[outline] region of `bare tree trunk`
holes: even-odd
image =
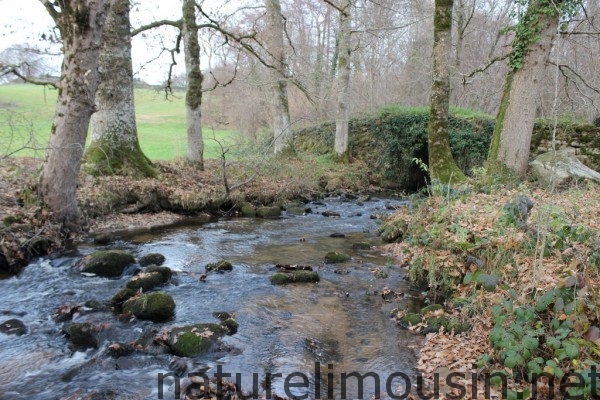
[[[522,22],[524,30],[528,31],[529,35],[522,37],[517,36],[513,42],[513,53],[510,59],[510,70],[507,76],[490,149],[489,159],[492,172],[500,165],[503,165],[521,176],[526,173],[528,166],[532,133],[535,121],[539,93],[543,83],[545,67],[556,36],[559,19],[558,13],[552,14],[542,11],[541,0],[531,2]]]
[[[339,159],[346,162],[349,161],[348,147],[349,117],[349,94],[351,67],[350,63],[351,51],[350,47],[352,0],[345,0],[341,8],[340,13],[338,40],[338,68],[337,91],[337,103],[336,128],[334,148],[336,154]]]
[[[281,10],[281,5],[279,0],[265,0],[265,4],[267,13],[267,32],[268,38],[267,47],[272,56],[274,69],[269,69],[271,91],[270,106],[271,110],[274,139],[274,152],[277,153],[289,145],[289,138],[291,133],[287,86],[287,82],[283,75],[286,69],[285,51],[284,44],[284,31],[283,18]]]
[[[156,175],[155,169],[143,153],[139,145],[135,115],[133,81],[133,74],[131,54],[131,41],[129,11],[129,0],[114,0],[107,18],[102,38],[103,42],[98,61],[98,66],[100,81],[96,95],[96,104],[97,110],[91,117],[92,128],[91,135],[91,142],[85,154],[85,167],[91,174],[116,174],[147,177]]]
[[[95,109],[94,97],[98,84],[98,75],[97,64],[104,24],[110,5],[110,0],[64,0],[59,7],[47,0],[41,0],[59,28],[63,44],[63,59],[60,86],[49,146],[40,181],[40,192],[45,203],[50,207],[55,221],[62,223],[66,230],[80,230],[81,222],[76,200],[76,189],[90,118]]]
[[[451,32],[453,0],[435,0],[434,32],[433,63],[432,67],[433,79],[430,102],[430,117],[428,129],[428,145],[430,177],[443,183],[462,181],[466,178],[454,161],[449,144],[448,133],[448,121],[450,90],[450,76],[449,69],[452,44]]]
[[[204,147],[202,132],[201,107],[202,101],[202,91],[203,75],[200,68],[200,47],[198,37],[198,26],[196,21],[195,4],[194,0],[183,0],[182,15],[182,32],[187,80],[186,105],[187,133],[187,161],[197,164],[200,169],[204,169],[203,155]]]
[[[456,25],[457,29],[456,34],[456,46],[454,62],[454,68],[457,72],[460,70],[464,37],[466,28],[465,21],[465,0],[458,0],[456,14]]]

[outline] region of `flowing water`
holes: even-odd
[[[385,206],[390,200],[375,200],[360,204],[332,199],[321,205],[308,204],[314,212],[303,216],[285,215],[281,218],[265,220],[245,218],[224,219],[200,225],[191,225],[123,237],[108,247],[124,249],[137,256],[161,252],[166,258],[166,265],[179,272],[173,282],[161,289],[173,296],[177,305],[175,320],[160,324],[143,321],[121,321],[109,311],[75,315],[74,321],[105,323],[104,340],[99,349],[82,352],[71,351],[58,323],[52,321],[51,314],[63,304],[79,304],[91,300],[107,301],[127,282],[128,276],[117,279],[86,277],[70,268],[83,256],[97,249],[93,244],[80,245],[77,251],[39,260],[29,266],[18,276],[0,281],[0,322],[17,317],[27,325],[28,333],[22,336],[0,335],[0,399],[58,399],[90,393],[118,393],[118,399],[159,399],[159,374],[169,372],[169,355],[137,352],[132,355],[115,359],[106,355],[106,346],[114,341],[130,342],[152,327],[157,329],[203,322],[218,322],[212,315],[217,311],[234,312],[239,325],[238,333],[224,338],[224,343],[218,351],[191,360],[193,367],[212,375],[218,365],[234,377],[238,374],[244,388],[250,389],[256,380],[264,383],[266,373],[282,375],[273,379],[272,390],[285,397],[285,377],[294,372],[304,374],[310,382],[309,388],[290,389],[291,395],[326,398],[330,386],[335,397],[340,399],[340,373],[378,374],[382,392],[386,392],[386,379],[395,372],[413,376],[417,341],[411,334],[399,329],[388,316],[393,308],[414,308],[410,290],[402,278],[404,273],[391,258],[376,250],[352,250],[352,243],[364,241],[376,243],[377,224],[369,215],[387,212]],[[277,263],[312,265],[322,277],[320,283],[271,286],[269,279]],[[210,273],[205,283],[198,280],[207,263],[227,259],[234,264],[234,271],[222,274]],[[351,254],[352,260],[343,264],[324,264],[324,255],[331,250]],[[387,302],[379,295],[384,286],[407,295]],[[371,377],[364,379],[363,398],[370,398],[377,390]],[[358,398],[357,379],[348,378],[346,398]],[[175,387],[169,377],[161,388],[163,398],[172,398]],[[376,266],[388,274],[386,279],[376,279],[371,270]],[[326,210],[339,212],[340,218],[326,218],[318,213]],[[402,393],[402,379],[394,379],[392,388]],[[346,238],[330,238],[331,233],[342,233]]]

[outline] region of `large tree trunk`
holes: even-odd
[[[204,169],[203,155],[204,147],[202,132],[201,114],[202,92],[203,75],[200,68],[200,47],[198,37],[198,26],[196,21],[195,4],[194,0],[183,0],[182,13],[182,32],[187,80],[186,105],[187,135],[187,157],[188,161],[196,164],[200,169]]]
[[[488,159],[491,171],[495,171],[499,165],[503,165],[522,177],[527,171],[529,159],[532,133],[535,121],[539,94],[543,81],[546,62],[552,49],[559,21],[559,14],[551,15],[541,10],[540,0],[531,2],[523,19],[520,23],[522,31],[528,31],[529,35],[516,37],[513,42],[513,53],[510,59],[510,70],[507,76],[499,111],[497,117]]]
[[[131,54],[131,41],[129,11],[129,0],[114,0],[107,18],[102,38],[103,42],[98,61],[100,80],[96,94],[96,104],[97,110],[92,117],[91,142],[85,154],[86,169],[93,175],[111,175],[115,174],[146,177],[155,175],[155,169],[143,153],[139,145],[135,115],[133,81],[133,74]]]
[[[449,144],[448,133],[448,121],[450,90],[450,78],[449,69],[452,44],[451,33],[453,0],[435,0],[434,33],[433,62],[432,68],[433,76],[430,103],[430,117],[428,129],[429,170],[431,179],[437,180],[443,183],[462,181],[466,178],[454,161]]]
[[[287,89],[287,81],[284,76],[286,69],[286,65],[284,41],[284,28],[280,0],[265,0],[266,11],[267,15],[267,34],[268,36],[267,47],[272,59],[274,69],[269,69],[270,85],[271,89],[270,98],[270,106],[271,110],[274,139],[274,152],[277,153],[289,145],[289,138],[291,133],[289,107]]]
[[[348,142],[349,130],[349,97],[351,66],[350,64],[351,50],[350,44],[351,26],[351,14],[352,0],[345,0],[341,8],[340,14],[338,38],[338,68],[337,91],[337,102],[336,129],[334,145],[335,152],[339,160],[347,162],[349,159]]]
[[[56,6],[48,0],[41,0],[56,23],[61,33],[64,57],[61,69],[61,78],[56,109],[49,146],[40,181],[40,192],[44,202],[51,208],[54,220],[62,224],[67,230],[78,230],[81,222],[76,200],[76,189],[90,118],[95,108],[94,98],[98,83],[98,75],[97,64],[104,24],[110,5],[110,0],[68,0],[61,3],[61,7]]]

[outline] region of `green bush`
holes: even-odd
[[[380,115],[353,119],[350,122],[349,145],[352,156],[365,162],[376,177],[386,184],[404,189],[415,189],[424,185],[427,173],[413,163],[412,159],[428,160],[427,137],[427,127],[429,119],[429,111],[425,109],[412,110],[386,109]],[[493,119],[482,116],[463,116],[457,113],[450,116],[449,126],[450,144],[457,163],[468,174],[473,167],[481,165],[486,158],[493,129]],[[333,150],[335,123],[329,122],[317,126],[304,129],[296,133],[296,146],[297,150],[320,154],[330,154]]]

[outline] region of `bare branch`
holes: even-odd
[[[235,78],[236,80],[238,70],[237,66],[239,63],[239,55],[238,53],[238,58],[236,61],[236,66],[234,69],[234,73],[232,77],[226,82],[224,83],[220,83],[216,76],[214,75],[212,71],[209,72],[210,74],[213,78],[215,82],[213,86],[212,87],[207,89],[203,89],[202,92],[207,92],[215,90],[218,86],[222,88],[227,86],[234,82]]]
[[[568,32],[559,32],[559,34],[564,35],[600,35],[600,31],[596,32],[577,31],[570,31],[572,32],[566,31]]]
[[[40,0],[40,1],[44,6],[54,21],[57,22],[58,17],[59,13],[56,9],[53,3],[52,3],[48,0]]]
[[[346,16],[347,11],[346,11],[335,4],[332,1],[328,0],[322,0],[326,3],[341,13],[345,14]]]
[[[503,55],[495,57],[489,61],[486,65],[475,70],[474,70],[468,74],[460,74],[462,75],[462,79],[463,85],[467,84],[466,80],[473,77],[474,76],[478,73],[480,73],[484,72],[494,64],[497,62],[507,59],[510,55],[510,53],[508,53]]]
[[[182,24],[182,20],[175,20],[177,21],[169,20],[161,20],[159,21],[155,21],[149,24],[136,28],[131,31],[131,35],[132,37],[143,32],[159,27],[164,26],[172,26],[181,29]]]
[[[580,81],[584,84],[584,86],[598,94],[600,94],[600,89],[592,86],[586,82],[586,80],[578,73],[569,66],[564,64],[562,64],[558,65],[562,75],[567,79],[572,80],[566,73],[565,71],[568,71],[576,77]],[[551,62],[552,66],[557,64]]]
[[[46,80],[48,81],[39,80],[34,78],[28,77],[20,73],[19,68],[28,64],[26,63],[19,65],[4,65],[0,64],[0,76],[5,76],[9,74],[13,74],[24,81],[32,84],[44,86],[49,86],[55,89],[59,89],[59,85],[52,81]]]
[[[180,46],[182,38],[182,34],[180,30],[177,37],[175,47],[167,50],[171,55],[171,63],[169,66],[169,70],[166,84],[164,89],[165,91],[165,98],[169,99],[168,98],[169,94],[173,92],[171,85],[172,85],[172,75],[173,69],[177,64],[176,59],[176,54],[180,54]]]
[[[351,33],[371,33],[381,31],[392,31],[396,30],[405,29],[423,21],[421,20],[415,20],[417,21],[410,22],[406,24],[401,25],[384,27],[372,28],[368,28],[357,30],[352,30]]]
[[[470,11],[470,14],[464,23],[463,27],[460,27],[461,30],[463,35],[464,35],[466,29],[469,25],[474,16],[476,8],[476,3],[474,0],[473,5]]]

